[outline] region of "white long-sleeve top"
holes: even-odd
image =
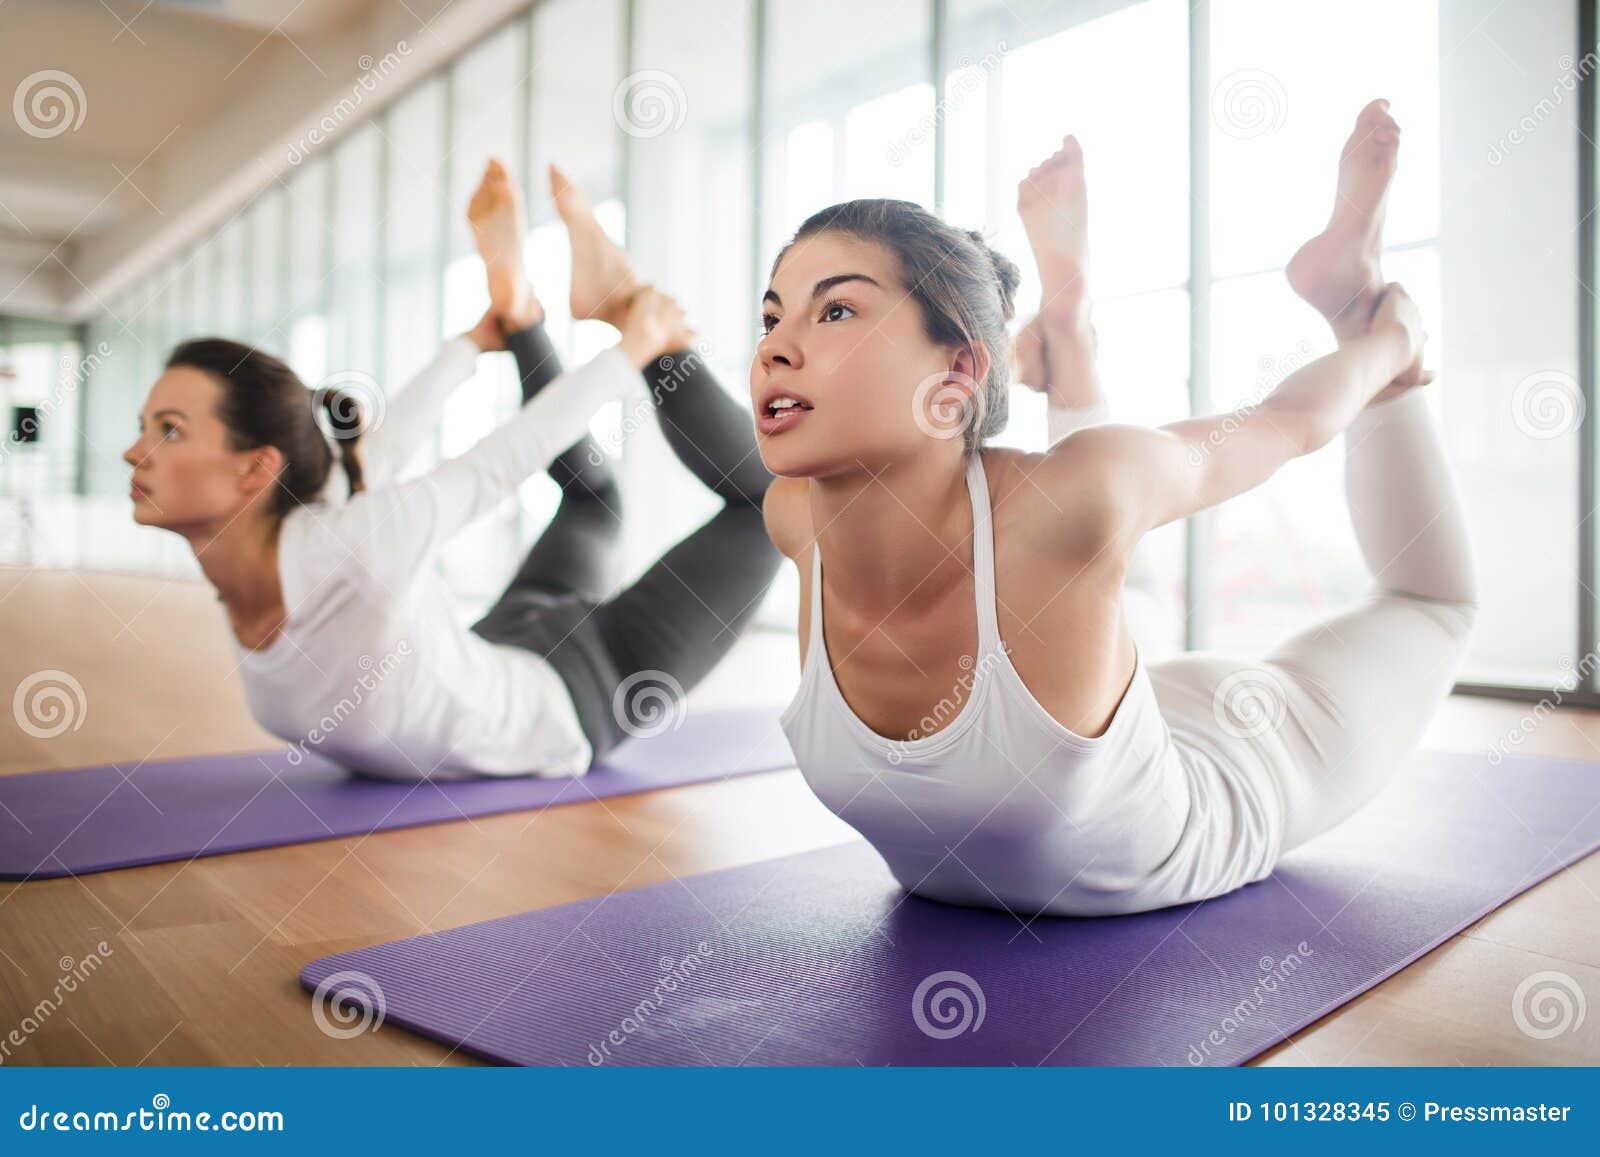
[[[464,337],[453,340],[394,400],[361,445],[368,489],[340,501],[325,497],[290,511],[279,530],[278,565],[288,619],[278,637],[264,650],[246,650],[231,633],[251,710],[263,727],[301,750],[315,752],[360,773],[407,779],[527,774],[566,776],[584,773],[593,755],[564,682],[547,660],[532,651],[488,641],[457,624],[451,594],[432,566],[436,551],[463,527],[493,509],[582,435],[596,410],[642,384],[637,370],[616,346],[551,382],[517,414],[464,453],[409,481],[395,481],[428,437],[449,394],[472,374],[478,349]]]

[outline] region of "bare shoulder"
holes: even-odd
[[[983,451],[996,526],[1051,556],[1087,560],[1108,557],[1108,546],[1119,539],[1122,529],[1116,485],[1120,466],[1128,460],[1114,439],[1096,433],[1101,427],[1090,427],[1068,436],[1047,452],[1033,452],[997,447]]]
[[[809,490],[811,481],[805,478],[792,478],[779,476],[769,485],[764,496],[763,510],[766,529],[770,539],[785,556],[794,559],[810,544],[814,537],[811,527]]]

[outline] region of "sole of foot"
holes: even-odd
[[[640,284],[625,253],[605,232],[600,225],[586,196],[560,169],[553,165],[549,169],[551,192],[557,211],[567,229],[572,249],[571,314],[576,319],[598,319],[617,326],[626,315],[627,305]]]
[[[1087,196],[1083,152],[1075,136],[1064,136],[1060,148],[1035,167],[1018,183],[1017,206],[1041,277],[1042,289],[1039,322],[1047,330],[1082,327],[1087,323],[1089,257]]]
[[[485,263],[492,310],[508,328],[519,328],[542,319],[543,312],[526,274],[522,248],[526,227],[520,192],[503,164],[497,160],[491,160],[469,202],[467,214],[480,255]]]
[[[1363,108],[1341,154],[1334,207],[1327,228],[1298,248],[1285,271],[1292,290],[1316,309],[1341,336],[1364,331],[1384,285],[1380,264],[1381,237],[1388,192],[1397,167],[1400,129],[1388,112],[1389,102],[1378,98]]]

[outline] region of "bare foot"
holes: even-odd
[[[658,358],[683,348],[690,332],[686,326],[684,312],[675,299],[650,286],[641,286],[630,296],[630,304],[619,316],[621,336],[620,347],[638,369],[642,369]]]
[[[490,159],[477,189],[470,199],[467,214],[480,255],[485,262],[492,312],[512,332],[543,319],[543,311],[525,271],[522,248],[526,227],[519,190],[502,163],[496,159]]]
[[[1378,98],[1364,107],[1340,157],[1335,205],[1327,229],[1301,246],[1285,270],[1292,289],[1325,317],[1341,339],[1365,331],[1385,284],[1380,270],[1379,257],[1387,194],[1397,165],[1400,129],[1388,112],[1389,101]]]
[[[1088,264],[1087,199],[1082,150],[1074,136],[1064,136],[1060,149],[1031,170],[1019,184],[1017,205],[1042,279],[1041,317],[1047,329],[1059,325],[1077,325],[1086,320]]]
[[[626,255],[604,232],[583,192],[552,164],[549,169],[552,196],[558,213],[567,227],[572,248],[571,313],[575,319],[593,318],[606,321],[620,328],[627,315],[629,302],[640,285]]]
[[[1081,146],[1073,135],[1064,136],[1060,149],[1032,170],[1018,186],[1018,206],[1041,277],[1042,293],[1040,313],[1025,326],[1019,344],[1032,328],[1039,340],[1018,351],[1019,365],[1025,353],[1042,357],[1044,370],[1025,382],[1048,391],[1053,404],[1075,408],[1093,405],[1103,397],[1095,366],[1096,337],[1091,320],[1092,307],[1088,293],[1089,249],[1087,231],[1087,194]]]
[[[1018,332],[1013,343],[1013,376],[1015,381],[1041,392],[1048,389],[1049,379],[1045,339],[1040,319],[1036,316],[1026,323]]]

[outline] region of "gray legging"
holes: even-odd
[[[627,589],[607,598],[621,519],[621,494],[603,453],[587,436],[556,459],[547,471],[563,489],[559,509],[498,601],[471,630],[491,641],[530,649],[546,657],[565,680],[597,760],[654,719],[664,693],[674,697],[696,685],[730,649],[768,590],[782,559],[765,532],[761,503],[772,478],[758,455],[751,418],[716,381],[701,353],[687,349],[668,355],[643,371],[662,431],[678,458],[725,503],[722,510],[664,555]],[[560,360],[541,324],[508,335],[507,343],[516,358],[525,403],[561,372]]]

